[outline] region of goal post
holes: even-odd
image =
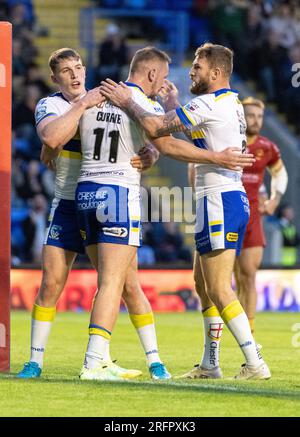
[[[12,27],[11,23],[5,22],[0,22],[0,371],[4,372],[10,370],[10,263],[11,259],[10,216],[11,170],[11,97],[12,91],[11,87],[12,77]]]

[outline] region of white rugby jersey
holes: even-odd
[[[146,136],[139,124],[133,121],[119,108],[106,101],[98,107],[94,107],[85,111],[80,121],[80,131],[82,150],[82,155],[81,168],[78,182],[90,181],[92,182],[117,185],[128,187],[139,186],[140,182],[140,172],[131,166],[130,160],[146,142]],[[153,113],[160,115],[164,114],[164,110],[159,103],[147,97],[140,87],[132,83],[125,83],[132,88],[132,98],[147,111]]]
[[[183,123],[189,129],[194,144],[198,147],[217,152],[219,152],[229,147],[236,147],[244,151],[246,148],[246,124],[243,107],[238,98],[238,92],[230,89],[221,89],[213,93],[198,96],[182,107],[176,109],[177,114]],[[229,191],[245,191],[241,181],[242,171],[238,172],[229,170],[216,165],[208,164],[195,164],[195,183],[196,199],[212,193],[217,193]]]
[[[55,196],[57,199],[75,200],[75,194],[80,167],[81,157],[81,143],[79,134],[76,134],[74,138],[67,143],[60,152],[56,160]],[[56,115],[59,116],[64,114],[71,109],[72,105],[69,101],[65,99],[61,92],[58,92],[38,101],[35,112],[36,125],[38,125],[41,121],[47,117]]]

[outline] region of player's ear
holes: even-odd
[[[57,80],[54,74],[51,74],[50,79],[51,77],[52,82],[56,84],[57,82]]]
[[[150,69],[148,73],[148,78],[150,82],[154,82],[156,75],[156,69]]]
[[[218,68],[213,68],[211,71],[211,76],[212,80],[216,80],[220,77],[221,73],[221,72],[220,68],[216,67]]]

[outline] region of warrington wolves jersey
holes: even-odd
[[[74,200],[81,159],[81,148],[80,137],[77,133],[76,136],[67,143],[60,152],[56,160],[55,196],[55,197],[59,199]],[[72,105],[69,101],[65,99],[62,93],[58,92],[40,100],[36,107],[35,113],[36,125],[37,125],[48,116],[61,116],[71,109]]]
[[[147,140],[146,136],[142,128],[128,117],[122,110],[114,106],[108,101],[106,101],[98,107],[94,107],[85,111],[80,121],[80,131],[82,147],[82,159],[79,182],[89,181],[104,184],[112,184],[126,187],[139,186],[140,182],[140,172],[131,166],[130,159],[146,144]],[[132,93],[132,98],[147,111],[156,114],[161,115],[165,112],[159,103],[147,97],[140,87],[131,83],[126,84],[131,87]]]
[[[186,105],[177,109],[176,112],[183,123],[189,130],[194,143],[198,147],[217,152],[219,152],[229,147],[236,147],[243,151],[246,149],[246,124],[243,107],[238,98],[237,91],[229,89],[221,89],[213,93],[198,96],[192,100]],[[200,198],[209,194],[230,191],[244,191],[241,179],[242,172],[232,171],[216,165],[208,164],[196,164],[195,169],[196,175],[195,182],[196,198]]]

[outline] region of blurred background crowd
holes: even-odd
[[[178,59],[176,68],[189,66],[196,48],[206,40],[232,47],[235,53],[235,73],[242,83],[251,84],[252,88],[281,119],[291,134],[300,142],[300,87],[291,86],[292,69],[294,64],[300,63],[300,2],[291,0],[111,0],[66,0],[62,6],[57,0],[10,0],[6,1],[0,0],[0,21],[10,21],[13,25],[13,99],[12,224],[12,260],[15,267],[24,263],[40,263],[43,238],[50,202],[53,196],[54,174],[39,162],[41,143],[35,132],[34,109],[39,99],[54,91],[47,70],[47,58],[52,50],[65,46],[72,46],[88,57],[88,47],[80,48],[80,23],[78,19],[81,8],[100,8],[106,19],[102,20],[101,31],[93,35],[93,63],[87,66],[90,72],[88,87],[96,86],[102,78],[110,77],[117,81],[125,78],[131,57],[136,49],[149,44],[168,49],[170,34],[174,35],[174,23],[163,16],[162,11],[169,14],[182,13],[187,18],[186,36],[188,44],[184,51],[184,59]],[[144,223],[144,245],[139,254],[140,265],[169,264],[182,264],[191,265],[193,248],[191,240],[187,238],[178,223]],[[295,220],[295,205],[284,201],[271,223],[280,236],[281,254],[276,258],[279,265],[297,265],[300,239]],[[155,170],[143,179],[148,187],[160,180],[163,185],[165,175],[159,170]],[[126,10],[128,15],[113,14],[108,18],[110,12]],[[51,19],[52,8],[56,15],[56,19]],[[76,14],[76,26],[71,19]],[[61,27],[54,28],[57,20]]]

